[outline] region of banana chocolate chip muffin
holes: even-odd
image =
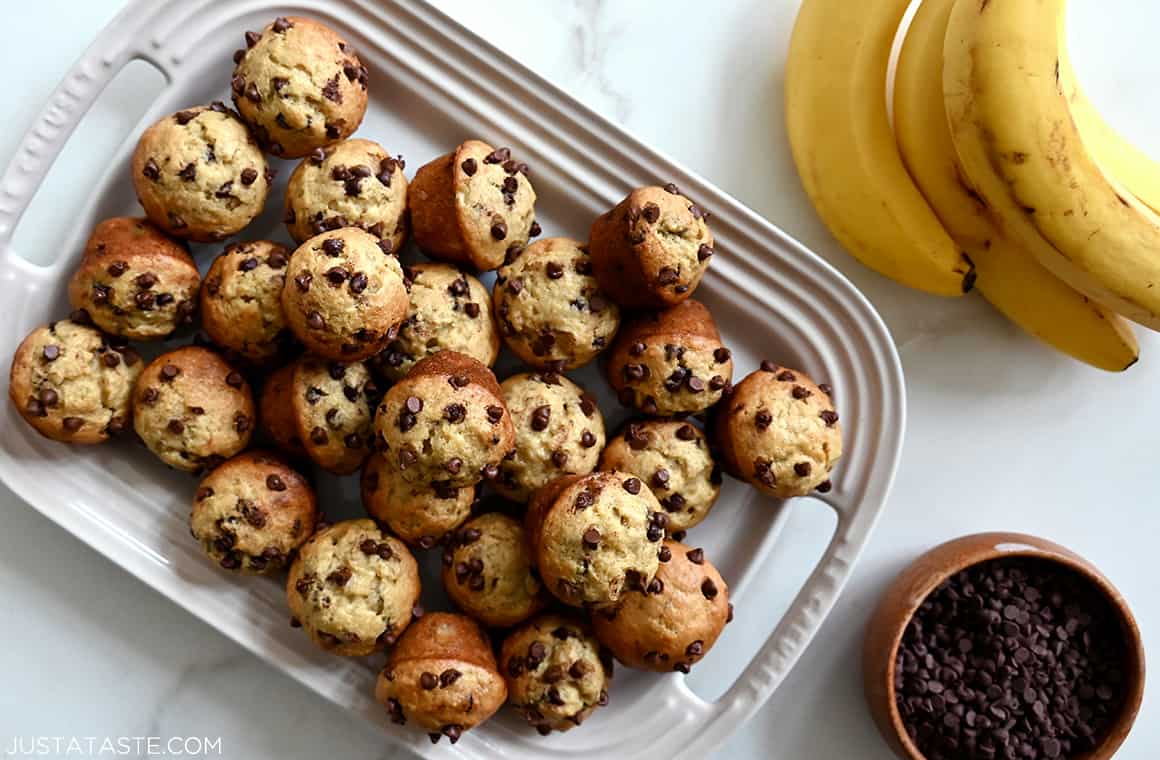
[[[202,546],[208,557],[226,569],[245,573],[268,574],[284,568],[294,553],[313,533],[318,510],[314,492],[304,477],[294,470],[279,457],[269,452],[251,451],[236,456],[219,465],[202,480],[194,498],[190,519],[191,534]]]
[[[623,664],[634,668],[659,672],[677,671],[685,673],[710,650],[733,615],[727,586],[714,566],[706,560],[702,549],[666,540],[660,551],[660,567],[647,589],[628,592],[617,607],[601,611],[593,615],[592,622],[596,636]]]
[[[123,339],[106,337],[93,327],[72,321],[59,321],[35,329],[22,341],[13,358],[9,378],[8,395],[22,418],[43,436],[58,441],[83,444],[100,443],[127,429],[131,415],[131,397],[133,386],[143,367],[140,357]]]
[[[361,494],[364,507],[371,517],[390,528],[392,532],[410,545],[423,549],[431,549],[468,519],[476,502],[476,486],[456,488],[439,483],[432,484],[407,482],[394,466],[382,454],[375,452],[369,457],[363,469],[361,481]]]
[[[249,443],[255,424],[255,410],[250,388],[244,377],[214,352],[202,347],[188,346],[161,355],[148,365],[137,380],[133,396],[133,422],[135,431],[148,448],[166,464],[179,470],[198,471],[211,468],[243,450]]]
[[[378,391],[365,364],[357,362],[347,364],[306,355],[270,376],[263,389],[261,407],[263,423],[280,449],[293,456],[306,455],[324,470],[341,475],[351,474],[359,469],[371,451],[374,412],[378,399]]]
[[[603,295],[592,273],[592,265],[586,245],[564,238],[549,238],[535,243],[522,250],[514,250],[497,274],[494,296],[496,320],[506,343],[514,353],[533,367],[563,371],[583,366],[611,344],[620,323],[619,308]]]
[[[264,365],[287,351],[292,340],[282,309],[281,298],[290,251],[269,239],[230,244],[213,262],[206,276],[200,299],[202,326],[215,344],[248,363]]]
[[[344,361],[360,361],[378,353],[393,339],[409,308],[409,300],[400,264],[394,256],[384,256],[375,237],[357,228],[343,228],[318,235],[304,242],[291,256],[282,293],[282,305],[288,325],[298,339],[311,351],[325,358]]]
[[[657,419],[629,422],[601,453],[600,469],[621,471],[633,474],[649,485],[668,517],[667,532],[672,533],[688,530],[704,520],[718,497],[722,480],[721,472],[715,462],[704,434],[699,428],[685,421]]]
[[[664,535],[667,517],[649,488],[637,477],[627,473],[613,471],[562,477],[537,491],[530,502],[525,522],[529,546],[546,588],[568,605],[602,607],[616,604],[627,590],[647,588],[656,572],[658,564],[657,550]]]
[[[711,418],[711,436],[720,454],[724,470],[769,495],[783,499],[807,494],[816,489],[823,492],[830,490],[829,474],[842,454],[841,430],[828,385],[816,384],[807,374],[765,360],[759,368],[735,386]]]
[[[263,210],[270,188],[272,176],[261,150],[240,118],[221,103],[216,102],[210,105],[188,108],[161,119],[142,134],[132,158],[132,180],[139,200],[148,218],[169,234],[200,242],[219,241],[242,230]]]
[[[452,350],[472,357],[490,367],[496,362],[500,348],[500,340],[491,315],[491,298],[485,286],[476,278],[449,265],[438,263],[421,263],[403,269],[410,286],[410,309],[399,329],[398,335],[376,359],[373,365],[389,380],[398,381],[409,372],[416,362],[442,350]]]
[[[691,299],[661,312],[638,314],[624,324],[610,352],[606,370],[608,379],[622,403],[651,416],[685,415],[702,411],[717,403],[731,382],[733,367],[731,352],[723,345],[712,315],[703,304]]]
[[[332,29],[313,19],[291,16],[277,18],[259,33],[247,32],[245,36],[246,47],[235,52],[231,88],[235,106],[270,154],[284,158],[297,158],[350,136],[362,122],[367,106],[367,71],[352,47]]]
[[[291,235],[298,244],[322,232],[347,227],[359,227],[377,238],[384,253],[398,252],[404,242],[407,230],[406,215],[407,180],[403,172],[405,163],[401,156],[392,156],[376,142],[363,139],[350,139],[326,148],[317,148],[300,163],[291,176],[285,199],[285,221]]]
[[[568,616],[544,614],[525,624],[509,634],[501,646],[500,666],[507,682],[510,702],[539,733],[546,735],[553,731],[566,731],[581,724],[597,707],[606,705],[613,672],[613,661],[603,651],[587,622]]]
[[[714,240],[707,224],[708,215],[670,184],[663,187],[645,187],[634,190],[618,205],[595,221],[589,234],[594,274],[606,293],[621,306],[628,308],[663,308],[677,304],[689,297],[699,284],[714,252]]]
[[[567,378],[552,371],[536,374],[519,374],[508,378],[500,385],[515,430],[516,452],[513,458],[501,462],[499,477],[492,483],[495,490],[508,499],[525,503],[536,490],[563,475],[588,473],[595,469],[605,441],[604,422],[595,398]]]
[[[196,265],[184,244],[171,239],[149,221],[141,218],[117,217],[99,222],[86,243],[82,258],[69,283],[69,299],[72,307],[86,311],[94,324],[107,333],[140,340],[161,339],[173,333],[180,325],[191,324],[201,279]]]
[[[545,606],[548,598],[536,574],[520,522],[502,513],[487,513],[470,520],[453,537],[444,549],[442,579],[447,594],[460,609],[486,626],[497,628],[513,626],[526,620]]]
[[[381,450],[406,481],[442,488],[462,488],[498,476],[500,462],[514,451],[515,439],[513,424],[504,402],[502,392],[490,369],[471,357],[452,351],[442,351],[417,363],[408,375],[389,390],[376,414],[375,427]]]
[[[400,724],[413,723],[430,732],[429,737],[435,744],[445,735],[453,745],[464,732],[488,720],[503,704],[507,697],[507,688],[498,668],[487,636],[477,623],[461,615],[438,612],[424,615],[405,632],[390,653],[385,667],[377,679],[375,697],[386,709],[393,722]]]
[[[346,656],[366,656],[394,644],[416,615],[422,614],[418,604],[421,589],[417,563],[404,544],[378,528],[370,519],[342,521],[320,529],[302,546],[290,569],[286,589],[293,623],[300,624],[316,646],[333,653]]]
[[[507,253],[523,247],[541,231],[534,219],[535,192],[527,177],[528,166],[512,158],[509,148],[494,149],[480,140],[468,140],[451,152],[418,169],[408,194],[408,207],[411,213],[412,230],[418,246],[432,258],[484,271],[494,269],[502,263]]]

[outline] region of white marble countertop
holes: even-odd
[[[838,607],[781,691],[716,756],[886,760],[889,756],[863,707],[858,657],[864,622],[883,585],[916,554],[947,538],[991,528],[1042,534],[1073,548],[1101,567],[1132,603],[1152,657],[1160,657],[1160,584],[1152,555],[1160,532],[1160,393],[1160,338],[1145,335],[1142,361],[1123,377],[1101,374],[1051,353],[1009,326],[976,297],[946,302],[906,290],[871,273],[841,251],[816,218],[797,182],[782,125],[782,67],[797,0],[490,0],[436,0],[439,6],[564,89],[727,190],[843,269],[880,309],[896,338],[907,372],[910,419],[906,450],[891,504]],[[0,751],[7,756],[12,736],[222,736],[227,758],[399,757],[376,728],[344,713],[290,681],[93,552],[0,487],[0,601],[8,617],[0,655],[5,697],[0,700]],[[1160,108],[1153,85],[1160,69],[1150,32],[1160,26],[1158,4],[1074,0],[1075,57],[1081,77],[1111,121],[1160,156]],[[20,136],[62,74],[119,6],[119,0],[39,0],[4,8],[10,32],[0,52],[0,80],[6,101],[0,160],[6,163]],[[1160,758],[1160,683],[1152,679],[1140,721],[1118,757],[1133,760]]]

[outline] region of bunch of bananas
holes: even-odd
[[[786,75],[786,110],[793,155],[803,183],[818,213],[840,242],[863,263],[903,284],[939,295],[961,295],[974,287],[1014,323],[1063,352],[1101,369],[1122,372],[1138,360],[1138,344],[1126,319],[1160,330],[1160,165],[1123,140],[1100,117],[1078,87],[1065,47],[1066,0],[923,0],[905,37],[895,74],[893,130],[888,112],[887,81],[892,48],[910,0],[804,0],[793,32]]]

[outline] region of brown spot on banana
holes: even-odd
[[[980,14],[987,9],[987,8],[991,0],[981,0],[980,5],[979,12]]]
[[[1013,163],[1017,165],[1021,165],[1025,163],[1028,159],[1028,154],[1023,152],[1015,151],[1010,154],[1010,159]]]
[[[977,271],[973,261],[965,252],[961,252],[961,257],[966,263],[968,268],[963,278],[962,285],[962,292],[965,294],[970,292],[975,286],[977,279]]]

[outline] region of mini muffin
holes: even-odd
[[[295,169],[289,181],[285,202],[285,220],[291,236],[298,243],[323,232],[346,227],[359,227],[377,238],[384,253],[398,252],[405,240],[407,181],[403,171],[405,164],[401,156],[392,157],[378,143],[363,139],[350,139],[326,148],[317,148]]]
[[[528,166],[512,158],[509,148],[494,149],[482,141],[470,140],[458,146],[456,150],[432,161],[418,170],[407,194],[414,238],[421,249],[432,258],[484,271],[498,268],[509,250],[517,250],[527,245],[529,238],[539,235],[539,227],[534,220],[535,192],[527,177]]]
[[[375,360],[375,367],[388,379],[394,382],[406,375],[416,362],[442,350],[452,350],[472,357],[490,367],[496,362],[500,348],[500,340],[491,316],[491,299],[485,286],[477,279],[449,265],[437,263],[424,263],[404,268],[404,273],[410,282],[410,309],[398,332],[398,336]]]
[[[590,244],[594,274],[608,296],[625,308],[663,308],[675,305],[692,295],[708,267],[714,248],[714,240],[707,224],[708,215],[670,184],[663,187],[645,187],[634,190],[613,209],[597,218],[590,231]]]
[[[241,119],[218,101],[211,105],[192,107],[163,118],[143,132],[133,155],[131,165],[134,188],[147,217],[169,234],[199,242],[219,241],[242,230],[263,210],[273,178],[260,148]]]
[[[277,18],[260,33],[246,32],[246,48],[235,52],[231,88],[235,106],[270,154],[284,158],[298,158],[352,135],[361,123],[367,107],[367,70],[349,44],[332,29],[313,19],[293,16]]]
[[[667,540],[660,550],[660,565],[656,576],[646,590],[628,592],[619,605],[593,615],[592,624],[599,641],[611,650],[617,660],[630,667],[659,672],[675,671],[685,673],[711,649],[727,623],[733,618],[727,586],[714,566],[705,559],[703,550]]]
[[[522,524],[511,517],[498,513],[487,513],[473,519],[460,529],[444,549],[442,579],[447,594],[460,609],[486,626],[497,628],[513,626],[526,620],[545,606],[547,597],[533,567]]]
[[[292,456],[306,455],[324,470],[341,475],[353,473],[361,467],[371,450],[373,421],[378,394],[367,367],[361,362],[346,364],[306,355],[269,376],[263,389],[261,407],[263,423],[280,449]]]
[[[131,415],[131,397],[133,386],[143,367],[140,357],[123,339],[107,338],[94,328],[72,321],[59,321],[36,329],[23,340],[13,357],[9,379],[9,397],[23,419],[43,436],[58,441],[83,444],[100,443],[127,429]]]
[[[553,730],[565,731],[579,725],[598,707],[608,704],[608,691],[613,673],[613,664],[610,657],[605,656],[588,623],[576,618],[554,614],[544,614],[510,633],[501,645],[500,666],[507,682],[510,701],[532,726],[545,736]]]
[[[282,305],[288,325],[298,339],[311,351],[325,358],[346,361],[360,361],[380,352],[397,334],[398,327],[407,314],[409,302],[400,264],[395,257],[383,255],[373,235],[356,228],[344,228],[321,234],[306,241],[291,256],[282,295]]]
[[[500,386],[517,436],[515,457],[500,463],[500,474],[493,484],[494,489],[508,499],[525,503],[536,490],[563,475],[589,473],[595,469],[605,441],[604,423],[595,398],[567,378],[552,372],[537,374],[517,374],[505,380]]]
[[[342,521],[320,529],[302,546],[290,569],[286,589],[293,623],[301,625],[315,645],[334,654],[349,656],[366,656],[393,644],[412,621],[412,616],[423,613],[417,607],[421,589],[417,563],[402,541],[381,531],[370,519]]]
[[[719,452],[724,470],[772,497],[783,498],[805,495],[815,489],[830,491],[829,474],[842,453],[841,430],[828,385],[816,383],[803,372],[786,368],[767,360],[762,362],[761,368],[741,381],[713,414],[710,435]]]
[[[626,591],[647,587],[656,572],[658,564],[657,550],[663,537],[667,519],[655,497],[639,478],[627,473],[613,471],[562,477],[537,491],[530,502],[525,521],[528,542],[545,587],[567,605],[601,607],[616,604]]]
[[[287,350],[292,339],[282,310],[281,297],[290,252],[283,246],[267,240],[230,244],[213,262],[204,282],[200,297],[202,325],[212,342],[249,363],[263,364],[275,359]]]
[[[218,466],[203,479],[195,495],[190,520],[191,534],[202,546],[207,556],[223,568],[244,573],[269,574],[285,568],[294,553],[314,531],[317,513],[315,493],[304,477],[290,467],[280,458],[268,452],[251,451],[232,458]]]
[[[494,294],[496,319],[507,346],[520,358],[534,367],[562,371],[585,365],[610,344],[619,327],[620,315],[618,307],[603,295],[593,274],[587,247],[576,241],[563,238],[549,238],[535,243],[520,252],[516,251],[498,271]]]
[[[671,533],[688,530],[704,520],[718,497],[722,480],[721,472],[714,460],[704,433],[693,425],[683,421],[658,419],[628,423],[603,451],[600,460],[600,469],[626,472],[636,476],[649,485],[668,517],[667,530]]]
[[[453,745],[464,732],[488,720],[503,704],[507,697],[507,687],[499,671],[486,634],[475,622],[461,615],[438,612],[425,615],[413,624],[390,652],[387,663],[376,682],[375,697],[387,710],[393,722],[400,724],[411,722],[429,731],[430,740],[435,744],[445,735]]]
[[[442,351],[417,363],[407,376],[389,390],[376,414],[375,429],[384,455],[406,481],[441,488],[460,488],[497,477],[499,463],[514,451],[515,437],[513,425],[504,403],[502,392],[491,371],[475,359],[453,351]]]
[[[107,333],[133,339],[145,340],[165,338],[182,325],[191,323],[196,306],[200,277],[197,267],[184,245],[170,238],[144,218],[114,217],[103,221],[97,225],[86,244],[82,258],[69,283],[69,299],[73,308],[86,310],[94,324]]]
[[[623,326],[609,354],[606,373],[622,404],[633,407],[650,416],[684,415],[701,411],[717,403],[731,382],[733,365],[730,351],[724,347],[715,323],[708,309],[697,301],[691,299],[661,312],[637,314]]]
[[[386,524],[392,532],[410,545],[423,549],[431,549],[469,518],[476,501],[476,486],[456,488],[439,484],[412,483],[403,479],[400,472],[380,453],[372,453],[364,466],[361,481],[361,492],[363,504],[368,514],[378,522]]]
[[[166,464],[179,470],[198,471],[209,469],[243,450],[248,444],[255,425],[255,411],[250,387],[244,377],[213,351],[201,347],[187,346],[161,355],[148,365],[137,380],[133,396],[133,427],[145,445]]]

